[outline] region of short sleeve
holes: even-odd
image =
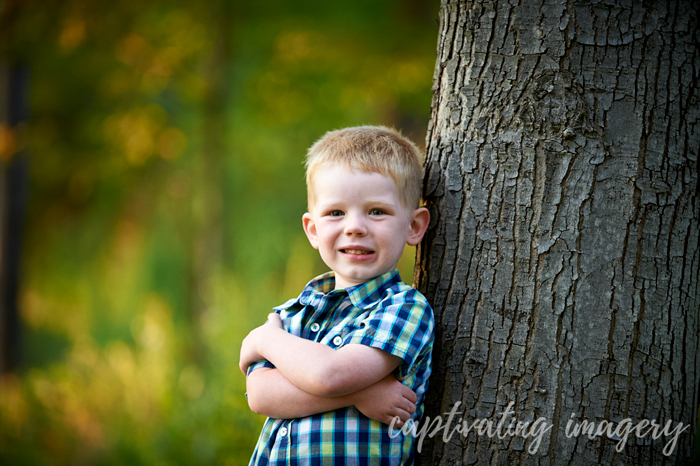
[[[418,296],[405,300],[400,294],[391,298],[388,303],[380,302],[377,308],[371,311],[367,317],[361,321],[358,328],[349,334],[349,338],[345,338],[344,344],[356,343],[378,348],[388,353],[404,359],[399,371],[401,377],[409,373],[416,359],[428,352],[432,347],[434,322],[432,310],[423,296],[413,290]]]

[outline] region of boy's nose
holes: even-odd
[[[364,217],[360,215],[347,215],[346,218],[345,233],[350,236],[353,235],[362,236],[366,234],[367,230]]]

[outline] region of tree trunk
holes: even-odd
[[[419,464],[555,464],[689,464],[696,429],[700,380],[700,339],[698,155],[700,136],[697,84],[700,73],[698,8],[694,2],[569,1],[485,2],[443,0],[429,135],[424,192],[433,220],[418,253],[416,281],[435,309],[437,335],[426,415]],[[456,431],[481,419],[493,420],[492,435],[475,427],[469,433]],[[506,433],[509,424],[541,419],[537,429]],[[595,424],[593,437],[576,430],[584,420]],[[645,420],[667,428],[654,430]],[[502,415],[511,401],[513,414]]]

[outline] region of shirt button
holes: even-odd
[[[286,427],[282,427],[279,432],[279,433],[281,437],[285,437],[287,435],[288,431]]]
[[[343,341],[341,337],[339,336],[335,336],[332,341],[335,346],[339,346],[341,345]]]
[[[320,327],[321,326],[317,323],[313,323],[310,328],[310,329],[312,332],[316,332],[319,331]]]

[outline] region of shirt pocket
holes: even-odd
[[[337,325],[330,329],[323,339],[323,343],[336,349],[341,347],[353,340],[361,333],[369,329],[374,335],[374,329],[370,329],[367,323],[368,316],[364,314],[355,318],[346,320],[342,325]]]

